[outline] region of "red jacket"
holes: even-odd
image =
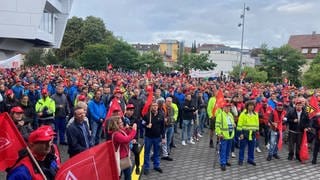
[[[271,121],[277,124],[276,125],[276,126],[271,125],[271,128],[275,130],[279,130],[278,131],[280,130],[279,127],[283,127],[281,128],[282,130],[283,131],[286,127],[282,125],[284,117],[286,116],[286,111],[284,110],[279,113],[279,111],[275,110],[273,112]]]
[[[259,122],[261,123],[265,123],[263,124],[268,125],[269,118],[272,113],[273,109],[268,105],[265,109],[262,105],[255,111],[258,112],[259,116]]]
[[[113,132],[113,141],[115,149],[115,151],[117,151],[119,146],[120,146],[120,159],[127,157],[130,151],[129,146],[130,141],[133,140],[136,134],[136,130],[123,129],[118,131]]]

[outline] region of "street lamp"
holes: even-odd
[[[239,63],[240,67],[239,76],[241,79],[242,64],[243,48],[243,41],[244,35],[245,19],[245,12],[250,10],[250,8],[249,7],[245,5],[245,4],[244,2],[243,12],[240,17],[242,19],[242,23],[240,23],[239,22],[238,27],[242,27],[241,41],[241,45],[240,60],[240,65]]]

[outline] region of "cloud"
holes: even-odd
[[[296,13],[302,13],[310,11],[313,7],[313,4],[311,3],[300,3],[296,2],[294,3],[285,4],[283,5],[278,7],[277,9],[279,12]]]

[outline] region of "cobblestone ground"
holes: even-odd
[[[175,140],[177,147],[173,149],[171,156],[175,161],[167,161],[161,160],[161,168],[163,169],[163,173],[161,174],[154,170],[150,170],[150,174],[148,176],[142,175],[140,179],[145,180],[151,179],[164,180],[173,180],[171,179],[180,180],[199,180],[222,179],[258,179],[263,180],[272,179],[276,180],[287,179],[293,180],[298,179],[320,179],[320,164],[312,165],[310,161],[307,161],[304,165],[295,160],[291,161],[287,161],[287,153],[288,155],[287,145],[284,144],[284,148],[280,153],[280,160],[272,159],[272,161],[266,161],[267,153],[267,149],[261,148],[263,152],[259,153],[255,153],[255,160],[258,166],[254,166],[244,163],[243,167],[237,165],[238,159],[236,158],[231,158],[231,162],[232,166],[227,168],[224,172],[220,170],[219,162],[216,163],[215,168],[213,166],[215,150],[214,148],[209,148],[209,138],[206,132],[206,134],[197,144],[193,145],[182,146],[179,138]],[[235,150],[238,158],[238,149]],[[180,135],[175,134],[178,138]]]
[[[209,148],[208,144],[209,140],[208,133],[206,133],[204,137],[201,138],[199,142],[194,145],[181,146],[180,134],[175,134],[175,142],[178,148],[174,148],[170,156],[175,159],[172,162],[161,160],[161,168],[165,171],[161,174],[151,169],[149,176],[141,175],[141,180],[147,180],[151,179],[160,180],[200,180],[223,179],[245,179],[249,180],[256,179],[264,180],[271,179],[276,180],[287,179],[294,180],[315,179],[320,179],[320,163],[316,165],[312,165],[310,161],[308,161],[304,164],[302,164],[297,161],[287,161],[287,145],[284,144],[284,148],[280,153],[281,160],[266,161],[267,151],[266,149],[262,148],[263,153],[255,153],[255,160],[257,164],[255,167],[246,163],[242,166],[237,166],[237,158],[231,158],[231,162],[232,166],[227,168],[224,172],[220,170],[219,162],[217,162],[215,168],[213,166],[215,150],[214,148]],[[67,158],[68,160],[67,146],[59,146],[63,163]],[[5,173],[0,173],[0,180],[5,180]],[[235,150],[238,157],[238,149]],[[318,157],[318,163],[320,160]],[[152,161],[151,166],[152,168]]]

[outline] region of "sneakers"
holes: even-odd
[[[214,148],[213,141],[214,140],[210,140],[209,146],[211,147],[209,148]]]
[[[137,175],[140,174],[140,168],[138,167],[136,167],[135,172]]]
[[[191,140],[187,142],[190,144],[195,144],[195,142],[191,139]]]
[[[262,152],[260,148],[258,147],[257,146],[256,150],[259,154],[260,153]]]
[[[280,159],[279,155],[277,154],[276,154],[272,156],[276,159]]]
[[[201,138],[202,137],[204,137],[199,133],[196,135]]]
[[[154,168],[154,170],[160,172],[158,173],[163,173],[162,169],[159,167],[158,168]]]
[[[168,156],[167,156],[165,157],[160,158],[163,160],[172,161],[174,160],[170,157]]]
[[[225,165],[221,165],[221,167],[220,167],[222,171],[226,171],[226,166]]]
[[[269,151],[270,147],[270,145],[269,142],[266,146],[266,150],[267,148]]]
[[[273,156],[269,155],[268,154],[267,161],[271,161],[272,157]]]
[[[185,146],[186,146],[186,142],[184,141],[182,141],[182,145]]]
[[[146,169],[142,172],[144,172],[144,175],[149,175],[149,170]]]
[[[256,163],[253,161],[248,161],[247,163],[252,165],[255,166],[256,166]]]
[[[226,165],[230,167],[231,165],[231,163],[227,162]]]
[[[232,151],[231,156],[232,158],[236,158],[236,154],[233,152]]]

